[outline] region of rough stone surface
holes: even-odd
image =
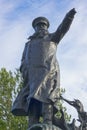
[[[30,130],[63,130],[61,129],[60,128],[53,125],[43,124],[36,124],[27,129]]]

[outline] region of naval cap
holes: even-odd
[[[35,26],[39,23],[43,23],[47,25],[48,28],[50,24],[49,23],[48,19],[44,17],[38,17],[34,19],[32,23],[33,28],[35,28]]]

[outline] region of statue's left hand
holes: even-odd
[[[76,12],[75,8],[71,9],[67,14],[68,16],[73,17],[76,13]]]
[[[72,9],[68,12],[73,15],[76,13],[76,12],[75,8]]]

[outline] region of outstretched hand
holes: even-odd
[[[73,9],[71,9],[68,13],[69,16],[73,17],[76,13],[76,11],[74,7]]]
[[[75,8],[74,8],[70,10],[69,13],[73,14],[77,13],[76,12]]]

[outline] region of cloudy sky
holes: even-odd
[[[57,53],[57,58],[59,62],[60,66],[61,78],[61,87],[65,88],[66,90],[65,97],[71,100],[75,98],[79,99],[83,102],[85,110],[87,111],[87,35],[86,37],[87,31],[87,1],[85,0],[43,0],[45,1],[39,0],[0,0],[0,68],[4,67],[8,70],[14,71],[16,69],[14,68],[19,68],[21,61],[22,54],[24,47],[25,43],[27,39],[34,31],[31,25],[32,25],[32,20],[37,17],[40,16],[44,16],[48,18],[50,22],[50,26],[49,30],[50,32],[54,32],[62,21],[67,12],[71,9],[74,8],[76,9],[77,13],[72,24],[70,29],[58,46]],[[71,107],[72,106],[67,106],[67,111],[69,111],[73,118],[76,114],[77,116],[76,110]]]

